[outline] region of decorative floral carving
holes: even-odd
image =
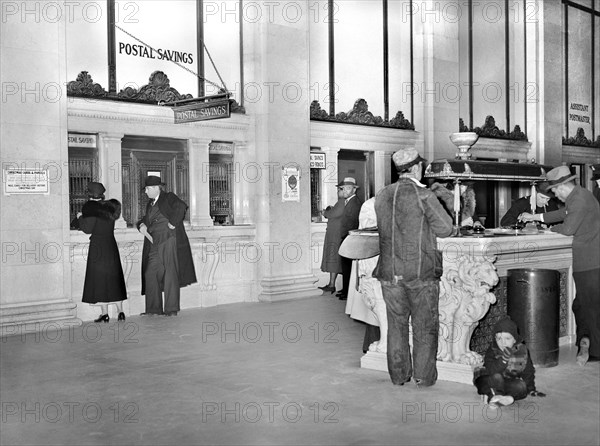
[[[520,140],[527,141],[527,135],[521,131],[519,124],[515,126],[512,132],[507,132],[498,128],[496,125],[494,117],[488,114],[482,127],[476,127],[471,130],[465,125],[463,120],[459,118],[459,132],[467,132],[471,131],[476,133],[481,137],[487,137],[501,139]]]
[[[401,111],[398,111],[396,115],[393,119],[386,121],[379,116],[374,116],[368,109],[368,105],[365,99],[360,98],[355,101],[353,108],[348,112],[342,112],[335,115],[335,117],[330,116],[327,112],[321,109],[320,104],[316,100],[311,103],[310,110],[310,119],[316,120],[336,122],[377,126],[398,128],[403,129],[414,130],[414,126],[406,119]]]
[[[563,137],[562,141],[563,145],[570,145],[592,147],[600,147],[600,134],[594,142],[586,137],[583,128],[579,127],[577,130],[575,137],[569,137],[567,138]]]
[[[148,84],[141,87],[139,91],[132,87],[128,87],[120,91],[116,97],[137,102],[155,103],[164,102],[169,102],[192,98],[192,94],[181,94],[174,88],[170,86],[170,82],[166,74],[161,71],[156,71],[151,74]]]
[[[246,113],[245,107],[238,104],[236,100],[232,99],[230,99],[230,109],[231,113],[235,113],[244,114]]]
[[[320,105],[318,101],[315,100],[311,102],[310,109],[310,119],[319,120],[323,120],[327,121],[332,120],[329,115],[325,110],[321,109]]]
[[[370,112],[368,110],[368,105],[365,99],[360,98],[355,101],[352,111],[351,109],[348,113],[342,112],[337,114],[335,118],[339,121],[352,123],[357,124],[362,124],[379,125],[379,126],[383,124],[383,120],[380,116],[375,116]]]
[[[78,75],[75,81],[71,81],[67,83],[67,95],[72,96],[101,98],[107,96],[107,91],[99,84],[94,82],[91,76],[87,71],[81,71]]]
[[[156,104],[160,102],[170,102],[185,99],[192,99],[192,94],[180,94],[176,89],[171,87],[168,76],[163,71],[156,71],[152,73],[149,79],[149,83],[138,90],[134,88],[128,87],[122,90],[117,94],[109,93],[99,84],[94,82],[87,71],[82,71],[77,77],[75,81],[68,82],[67,87],[67,95],[70,96],[95,98],[99,99],[116,100]],[[245,108],[232,99],[230,99],[231,112],[245,114]],[[224,89],[219,93],[227,93]]]
[[[490,290],[498,283],[499,279],[494,264],[489,261],[468,256],[463,256],[455,261],[450,262],[444,261],[444,271],[440,285],[439,314],[440,325],[438,355],[438,360],[474,365],[482,362],[481,355],[470,350],[469,346],[472,335],[480,320],[486,314],[490,305],[496,302],[496,297]]]
[[[405,118],[402,111],[398,111],[396,115],[393,119],[389,121],[390,127],[405,129],[410,130],[414,130],[414,126],[409,120]]]
[[[359,268],[361,264],[369,262],[373,268],[368,272],[369,276],[361,276],[360,279],[359,291],[367,307],[373,312],[379,323],[380,333],[380,339],[374,342],[369,345],[369,351],[375,351],[383,353],[387,353],[387,343],[388,329],[386,307],[379,280],[370,276],[373,269],[377,262],[378,257],[376,255],[374,265],[371,259],[358,260]]]

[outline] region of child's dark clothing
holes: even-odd
[[[536,391],[535,382],[535,370],[527,348],[518,333],[516,324],[510,319],[506,318],[497,323],[494,329],[493,340],[485,355],[483,366],[475,370],[474,383],[478,390],[478,394],[486,395],[490,398],[495,395],[510,395],[516,400],[523,399],[530,393]],[[516,341],[513,347],[504,351],[499,348],[495,339],[496,333],[510,333]]]

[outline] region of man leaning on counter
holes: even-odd
[[[551,231],[573,237],[573,277],[576,288],[576,294],[572,307],[576,323],[576,345],[578,346],[577,363],[582,366],[589,361],[600,361],[600,291],[600,232],[600,205],[590,191],[575,183],[576,175],[573,175],[567,166],[560,166],[551,170],[547,175],[550,190],[565,204],[565,209],[539,214],[523,213],[520,218],[523,222],[540,221],[547,224],[563,222],[552,227]]]

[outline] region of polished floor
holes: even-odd
[[[386,373],[359,368],[365,326],[344,315],[344,302],[327,296],[287,302],[225,305],[206,309],[184,310],[176,317],[130,316],[125,323],[93,324],[56,330],[56,324],[42,325],[38,334],[18,334],[0,339],[1,445],[135,445],[269,444],[282,445],[373,445],[377,444],[424,445],[595,445],[599,445],[599,411],[600,363],[591,363],[582,368],[574,364],[575,348],[561,348],[559,366],[537,369],[537,388],[548,393],[546,398],[530,398],[493,412],[481,404],[473,386],[441,381],[427,390],[417,390],[412,382],[402,387],[392,386]]]

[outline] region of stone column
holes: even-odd
[[[189,165],[190,179],[190,221],[192,228],[199,227],[213,226],[213,222],[210,216],[210,206],[209,202],[210,198],[209,187],[209,146],[211,139],[190,138],[188,142]]]
[[[250,161],[248,157],[248,144],[241,142],[234,142],[234,154],[233,159],[235,171],[233,196],[234,198],[234,225],[252,224],[251,205],[251,200],[254,195],[253,187],[253,183],[248,182],[243,176],[244,166]]]
[[[103,132],[99,134],[99,148],[98,153],[100,172],[100,180],[104,185],[106,189],[105,195],[107,199],[115,199],[122,203],[122,179],[121,144],[124,134],[120,133],[107,133]],[[127,226],[122,214],[115,223],[115,228],[126,228]]]
[[[317,279],[312,272],[311,245],[311,214],[309,161],[310,143],[310,124],[308,111],[310,103],[309,66],[309,19],[311,15],[306,0],[293,3],[298,11],[298,21],[287,20],[284,14],[268,14],[270,2],[257,2],[258,7],[263,8],[260,21],[249,26],[244,42],[245,80],[261,90],[258,99],[245,105],[250,115],[254,117],[256,149],[256,165],[262,172],[259,180],[255,183],[256,242],[262,253],[257,263],[257,277],[260,286],[259,301],[274,301],[297,298],[320,294],[316,286]],[[282,167],[298,167],[300,174],[298,186],[299,201],[284,201],[282,190]]]
[[[326,155],[326,168],[322,173],[320,182],[320,186],[322,193],[322,201],[321,205],[323,210],[329,205],[333,206],[337,201],[337,189],[336,187],[338,179],[338,153],[341,148],[325,147],[320,148]]]
[[[429,160],[447,157],[453,160],[456,148],[449,139],[449,135],[458,130],[459,110],[459,102],[445,93],[447,87],[460,85],[459,62],[457,56],[459,52],[459,21],[457,16],[452,17],[448,14],[455,14],[456,8],[445,8],[445,2],[427,0],[419,2],[420,11],[428,11],[423,21],[421,13],[414,18],[414,80],[415,84],[414,103],[414,123],[417,130],[424,133],[424,157]]]
[[[391,163],[392,153],[379,151],[374,151],[374,194],[376,195],[378,191],[387,185],[389,185],[391,181],[391,173],[390,169]]]
[[[562,138],[564,131],[565,120],[564,111],[564,74],[563,45],[564,41],[562,12],[564,5],[560,2],[537,1],[539,15],[536,21],[538,37],[534,45],[529,46],[534,52],[533,56],[539,70],[532,70],[528,72],[537,77],[527,82],[535,82],[538,99],[528,110],[533,114],[533,122],[529,122],[528,134],[536,140],[536,161],[549,165],[557,166],[562,164]]]
[[[0,104],[1,151],[0,158],[3,169],[49,169],[48,193],[36,193],[4,195],[0,198],[0,212],[2,219],[0,235],[3,257],[0,269],[0,335],[21,334],[27,331],[54,329],[81,323],[76,317],[77,305],[73,298],[81,299],[81,290],[71,291],[72,266],[70,256],[68,148],[67,139],[68,131],[67,98],[62,87],[67,84],[66,49],[66,21],[64,13],[58,20],[35,20],[30,17],[26,20],[19,14],[3,14],[1,27],[0,50],[0,77],[2,81],[3,98]],[[22,7],[36,9],[37,1]],[[60,167],[62,175],[56,175],[55,167]]]

